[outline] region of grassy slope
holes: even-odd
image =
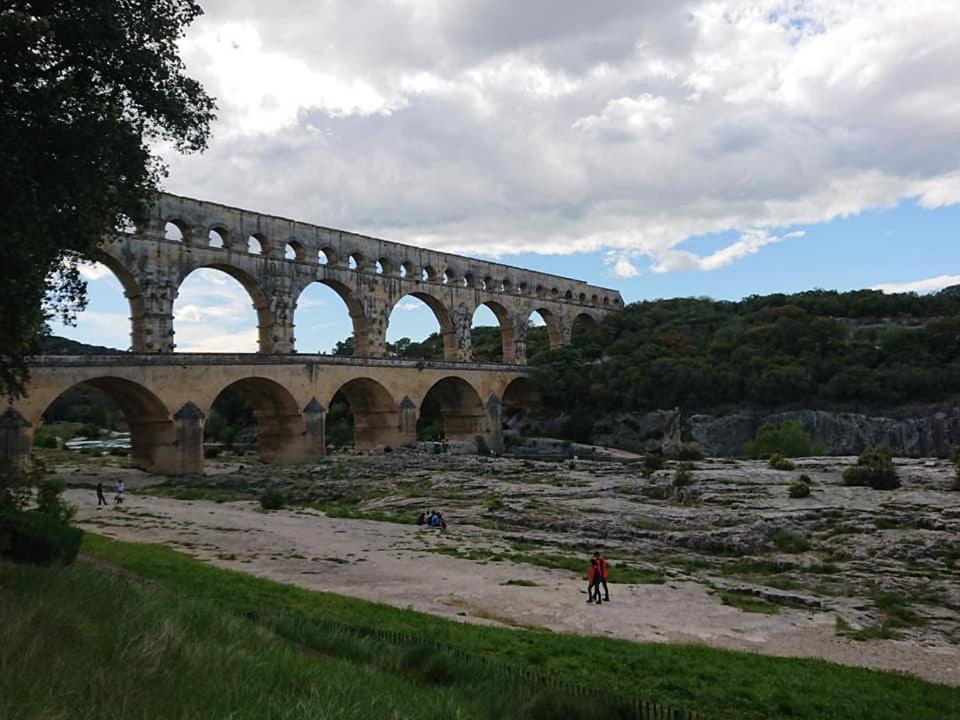
[[[186,598],[171,591],[143,587],[101,570],[83,566],[46,569],[0,562],[0,718],[93,720],[175,718],[354,718],[361,720],[384,717],[425,718],[475,716],[469,702],[449,689],[413,682],[409,678],[339,658],[303,654],[253,628],[249,622],[222,612],[214,602]]]
[[[163,547],[117,542],[87,533],[83,548],[188,597],[203,599],[225,609],[293,619],[276,627],[314,618],[423,635],[456,646],[472,654],[522,666],[531,666],[570,682],[602,688],[699,711],[712,718],[847,718],[939,720],[960,716],[960,692],[952,688],[897,675],[835,665],[817,660],[769,658],[753,654],[723,651],[704,647],[641,644],[611,639],[474,626],[327,593],[317,593],[206,565]],[[291,638],[309,644],[302,636]]]

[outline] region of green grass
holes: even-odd
[[[763,657],[758,654],[724,651],[701,646],[643,644],[607,638],[470,625],[333,594],[314,592],[207,565],[164,547],[117,542],[86,533],[84,550],[112,561],[177,593],[178,597],[207,601],[226,611],[257,614],[262,618],[286,618],[276,630],[307,646],[315,642],[303,628],[318,620],[428,637],[479,658],[547,673],[562,681],[653,700],[681,708],[694,709],[715,720],[756,720],[772,718],[931,720],[960,716],[960,694],[956,689],[900,675],[836,665],[817,660]],[[579,594],[570,600],[572,607],[582,601]],[[86,613],[95,605],[84,604]]]
[[[321,502],[319,503],[309,503],[304,506],[320,510],[325,513],[328,517],[337,518],[362,519],[386,522],[415,525],[417,520],[418,512],[412,510],[408,511],[400,510],[368,510],[362,509],[353,504],[330,502]]]
[[[765,614],[777,614],[780,610],[780,606],[776,604],[748,597],[742,594],[731,592],[720,592],[719,595],[724,605],[735,607],[745,612]]]
[[[158,484],[137,490],[138,494],[188,501],[208,500],[220,503],[244,500],[256,500],[256,495],[252,492],[244,492],[228,488],[205,485]]]
[[[125,720],[159,718],[282,718],[287,719],[408,717],[412,718],[483,717],[473,692],[428,682],[412,673],[391,671],[364,662],[327,655],[304,654],[240,618],[222,612],[215,601],[183,596],[171,590],[144,587],[103,571],[84,566],[44,569],[0,563],[0,710],[0,717],[22,720],[68,718],[75,720]]]

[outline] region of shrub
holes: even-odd
[[[490,455],[490,449],[484,437],[480,435],[476,435],[475,439],[477,450],[478,455],[485,456]]]
[[[204,457],[207,459],[214,459],[220,456],[223,450],[224,449],[220,446],[209,445],[211,446],[204,446]]]
[[[773,537],[774,545],[782,552],[793,554],[801,553],[807,551],[810,547],[809,542],[805,536],[787,531],[783,530],[778,530]]]
[[[682,461],[694,461],[703,460],[704,456],[700,449],[696,445],[690,444],[681,444],[677,449],[675,456],[676,459]]]
[[[809,486],[813,484],[812,479],[806,474],[802,474],[796,479],[800,482],[804,483]]]
[[[39,428],[34,435],[33,444],[34,447],[49,449],[56,449],[58,446],[57,438],[55,434],[44,428]]]
[[[41,565],[49,565],[57,562],[65,565],[73,562],[79,550],[83,534],[80,529],[69,526],[53,515],[38,510],[0,516],[0,535],[6,538],[5,548],[3,554],[13,561]]]
[[[803,457],[826,454],[827,450],[825,443],[814,443],[811,437],[799,422],[794,420],[788,420],[777,426],[770,423],[763,424],[758,430],[754,439],[744,444],[744,453],[749,457],[755,459],[767,458],[776,453],[784,457]]]
[[[884,448],[878,448],[865,451],[859,456],[857,464],[845,470],[842,475],[844,484],[848,486],[868,486],[876,490],[887,490],[899,488],[901,484],[893,462],[891,450]]]
[[[795,464],[786,458],[779,454],[776,453],[771,455],[768,462],[769,466],[773,469],[783,471],[791,471],[795,469]]]
[[[693,471],[695,470],[695,466],[691,463],[686,462],[680,464],[677,468],[674,475],[673,484],[674,487],[685,487],[691,485],[693,481]]]
[[[651,453],[646,455],[643,460],[643,471],[642,473],[644,477],[649,477],[656,471],[662,469],[665,465],[665,458],[660,454]]]
[[[283,508],[286,501],[285,495],[279,490],[275,488],[267,488],[260,495],[259,500],[261,505],[264,510],[275,510]]]
[[[808,497],[811,492],[809,484],[798,479],[791,483],[788,489],[788,494],[790,498],[801,498]]]
[[[37,510],[63,524],[69,524],[75,514],[75,509],[63,500],[62,494],[66,488],[65,482],[60,479],[44,479],[39,482],[37,496]]]
[[[955,473],[953,481],[950,488],[952,490],[960,490],[960,445],[955,445],[952,450],[952,461],[955,467]]]

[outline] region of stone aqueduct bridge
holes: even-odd
[[[418,414],[428,395],[440,405],[446,435],[453,440],[483,436],[493,448],[501,447],[502,407],[531,405],[537,399],[526,365],[526,333],[529,316],[539,312],[547,326],[552,347],[567,344],[577,320],[591,327],[607,313],[623,308],[620,293],[570,279],[396,243],[187,198],[161,194],[146,225],[105,239],[97,258],[120,279],[131,311],[131,353],[113,356],[64,356],[35,358],[27,391],[0,418],[0,455],[25,463],[34,433],[48,404],[79,382],[103,389],[119,406],[131,427],[133,464],[149,471],[172,475],[203,472],[203,421],[217,396],[228,387],[238,388],[253,405],[259,428],[261,456],[273,462],[299,462],[323,456],[326,407],[338,392],[350,402],[357,448],[397,445],[415,440]],[[198,268],[213,268],[234,277],[248,291],[258,317],[259,352],[245,355],[175,353],[173,306],[181,283]],[[296,354],[295,311],[299,295],[314,282],[330,286],[344,301],[353,323],[354,358]],[[390,311],[407,294],[420,299],[433,311],[444,337],[444,361],[427,363],[384,358]],[[474,313],[482,304],[491,309],[500,323],[504,364],[479,364],[471,361],[471,326]]]

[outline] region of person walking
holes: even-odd
[[[124,490],[125,492],[124,484],[122,479],[117,481],[115,496],[115,504],[122,504],[124,497]]]
[[[105,498],[104,493],[103,483],[98,481],[96,488],[98,503],[98,507],[108,504]]]
[[[596,558],[591,558],[588,570],[588,603],[602,604],[599,587],[601,579],[599,566]]]
[[[600,582],[597,587],[597,592],[599,596],[599,584],[602,583],[604,594],[604,601],[609,602],[610,600],[607,582],[608,574],[608,562],[606,558],[598,552],[594,552],[594,558],[597,562]]]

